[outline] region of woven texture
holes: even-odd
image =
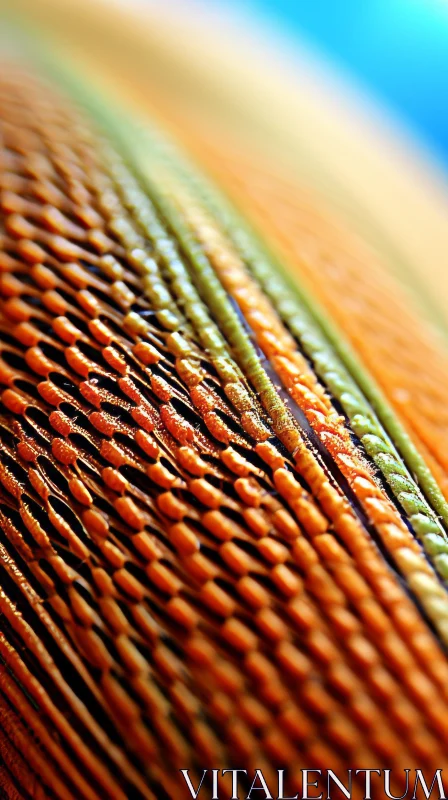
[[[178,769],[189,767],[196,786],[204,764],[263,769],[267,781],[277,767],[288,768],[293,784],[304,764],[337,771],[380,763],[392,768],[443,768],[448,738],[448,665],[441,643],[447,641],[447,595],[442,581],[445,534],[427,502],[399,503],[350,425],[349,418],[223,228],[181,182],[151,176],[170,195],[177,217],[167,216],[158,196],[152,197],[114,149],[69,102],[19,68],[4,65],[0,85],[2,249],[0,255],[1,332],[0,511],[2,568],[0,661],[1,751],[0,783],[8,798],[175,798],[187,796]],[[395,471],[402,469],[407,497],[418,493],[397,454]]]
[[[216,147],[209,150],[209,166],[268,238],[319,299],[329,315],[338,323],[390,399],[436,475],[444,492],[448,496],[446,446],[448,438],[448,423],[445,396],[448,379],[448,361],[443,340],[416,311],[412,296],[383,268],[380,259],[331,219],[331,215],[319,208],[316,200],[271,172],[266,175],[261,164],[252,164],[250,158],[231,153],[227,156],[225,147]]]

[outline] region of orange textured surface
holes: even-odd
[[[231,358],[213,358],[188,318],[187,287],[164,274],[163,245],[144,236],[90,127],[49,90],[19,70],[5,70],[0,83],[2,251],[0,257],[1,326],[0,505],[3,631],[0,638],[0,747],[5,759],[0,778],[9,797],[64,798],[179,798],[186,789],[177,770],[186,766],[200,773],[203,764],[262,768],[267,781],[277,766],[288,768],[293,783],[305,763],[334,771],[381,762],[397,770],[414,766],[434,771],[446,764],[448,733],[448,663],[431,630],[390,563],[396,557],[401,574],[425,562],[410,533],[351,443],[346,429],[269,306],[238,269],[219,274],[276,369],[350,481],[367,518],[349,500],[304,433],[297,432],[298,446],[290,449]],[[203,245],[214,250],[218,274],[220,245],[208,231]],[[293,368],[299,369],[301,380],[287,384]],[[170,238],[170,246],[180,264],[183,258]],[[380,533],[387,555],[378,548],[376,532]]]
[[[349,340],[383,390],[437,478],[444,493],[448,498],[448,417],[445,399],[448,388],[448,359],[443,341],[413,306],[412,295],[382,266],[380,257],[363,245],[327,212],[319,206],[316,198],[271,170],[267,171],[245,151],[227,150],[225,142],[212,136],[196,152],[195,139],[187,137],[187,144],[276,250],[299,278],[305,282]]]

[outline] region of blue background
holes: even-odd
[[[290,39],[303,38],[329,58],[385,104],[440,156],[448,167],[448,0],[229,0],[235,7],[259,18]]]

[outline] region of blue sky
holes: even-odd
[[[229,5],[258,16],[277,30],[291,37],[304,37],[319,50],[350,74],[398,115],[448,163],[448,0],[230,0]]]

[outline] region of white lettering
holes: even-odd
[[[253,781],[248,794],[245,800],[251,800],[252,791],[258,790],[265,791],[265,800],[273,800],[273,798],[266,783],[265,779],[261,770],[256,769]],[[255,786],[256,780],[260,781],[261,786]]]
[[[284,797],[284,769],[278,769],[278,796],[277,800],[298,800],[298,793],[293,796]]]
[[[187,769],[180,769],[181,772],[186,782],[190,792],[191,796],[196,800],[198,796],[200,791],[206,774],[209,770],[203,770],[203,774],[197,790],[195,791],[189,775],[188,776],[189,770]]]
[[[220,770],[218,769],[212,769],[212,789],[213,793],[212,800],[219,800],[218,789],[218,778]]]
[[[318,773],[319,775],[323,774],[321,770],[311,770],[303,769],[302,772],[303,780],[302,793],[305,789],[306,793],[307,794],[303,794],[302,800],[322,800],[323,796],[322,791],[319,796],[309,797],[308,794],[308,789],[312,787],[318,787],[318,780],[309,782],[308,777],[308,773],[313,772]]]
[[[403,770],[406,774],[406,788],[404,794],[398,797],[390,793],[390,777],[391,769],[384,769],[384,789],[387,797],[393,800],[403,800],[407,795],[409,788],[409,774],[410,770],[408,769]]]
[[[356,776],[360,773],[365,773],[365,791],[364,800],[371,800],[371,774],[374,773],[381,774],[381,771],[378,769],[361,769],[356,771]]]
[[[345,787],[341,781],[330,768],[327,773],[327,800],[331,800],[330,788],[330,780],[332,780],[348,800],[350,800],[351,796],[352,784],[352,777],[350,768],[348,771],[348,781],[349,779],[348,787],[349,788]]]
[[[426,798],[429,798],[432,793],[435,784],[437,781],[438,790],[439,794],[437,800],[446,800],[446,797],[441,775],[442,770],[440,769],[436,770],[429,790],[421,770],[416,768],[416,776],[412,798],[412,800],[416,800],[416,792],[419,780]]]
[[[238,793],[238,773],[242,773],[247,775],[247,770],[243,769],[226,769],[222,771],[222,775],[228,773],[232,773],[232,796],[231,800],[239,800]]]

